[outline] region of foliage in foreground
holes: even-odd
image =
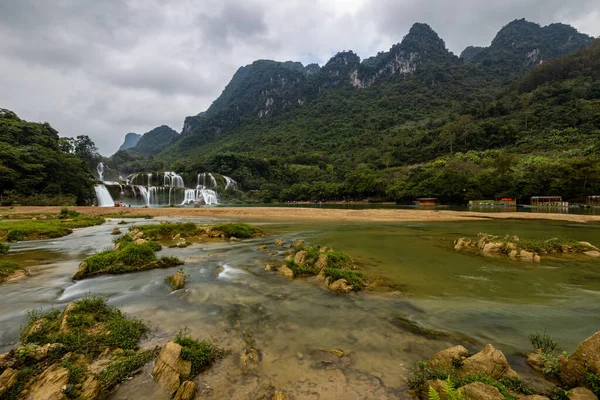
[[[70,212],[65,216],[64,214],[54,215],[49,215],[47,219],[39,219],[35,220],[29,219],[6,219],[0,220],[0,240],[5,240],[9,242],[14,242],[18,241],[48,239],[62,237],[71,234],[75,228],[82,228],[102,224],[105,218],[98,216],[89,216],[79,214],[75,215]]]
[[[256,237],[262,235],[262,230],[256,227],[243,223],[225,223],[211,226],[212,230],[219,231],[223,232],[226,238],[234,237],[242,239],[243,238],[249,238]]]
[[[198,232],[198,228],[194,222],[186,222],[184,223],[173,223],[155,224],[139,225],[134,228],[143,232],[145,236],[153,240],[158,240],[169,239],[178,234],[182,237],[187,237],[196,235]]]
[[[181,355],[183,360],[191,362],[192,366],[190,378],[192,378],[213,364],[217,360],[225,356],[230,353],[225,350],[218,348],[208,341],[200,341],[192,338],[187,329],[184,329],[179,331],[175,338],[175,342],[183,347]]]
[[[8,277],[18,270],[22,269],[20,265],[18,263],[0,258],[0,282],[2,282]]]

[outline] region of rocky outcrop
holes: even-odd
[[[189,377],[191,370],[191,362],[181,359],[182,346],[170,340],[164,347],[159,354],[152,372],[152,375],[155,380],[164,387],[171,391],[171,393],[175,393],[181,385],[181,381]]]
[[[458,345],[453,347],[443,350],[435,354],[431,359],[427,361],[428,366],[433,369],[443,371],[452,371],[455,367],[455,365],[459,365],[463,363],[465,358],[469,355],[469,351],[461,345]]]
[[[598,398],[593,392],[586,388],[582,387],[577,387],[568,391],[567,398],[570,400],[598,400]]]
[[[174,397],[174,400],[192,400],[195,396],[196,390],[196,386],[194,382],[190,381],[184,381],[179,388],[176,393]]]
[[[559,356],[560,376],[565,383],[571,386],[575,386],[584,383],[586,373],[600,374],[600,331],[580,343],[574,353],[567,357],[563,356]]]
[[[56,364],[43,371],[34,385],[30,388],[28,399],[33,400],[62,400],[64,397],[63,391],[68,383],[69,377],[69,370]]]
[[[479,382],[473,382],[473,383],[463,386],[458,389],[458,392],[463,393],[465,397],[471,400],[502,400],[504,397],[496,387]]]
[[[294,263],[298,265],[304,265],[306,261],[307,255],[308,257],[308,252],[303,250],[296,252],[294,259]]]
[[[11,388],[17,383],[17,371],[11,368],[7,368],[0,376],[0,398],[2,398],[3,394]]]
[[[483,350],[464,360],[461,367],[457,371],[457,375],[462,376],[479,373],[489,375],[495,378],[510,377],[518,378],[518,374],[512,369],[503,353],[492,345],[488,343]]]

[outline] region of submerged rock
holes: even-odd
[[[284,245],[284,241],[280,238],[277,238],[275,241],[275,245],[278,246],[282,246]]]
[[[184,272],[180,271],[179,271],[172,276],[168,277],[167,278],[173,291],[178,290],[184,288],[185,284],[186,276]]]
[[[458,389],[458,392],[463,393],[468,399],[473,400],[502,400],[504,397],[496,387],[479,382],[473,382],[473,383],[463,386]]]
[[[560,369],[560,377],[568,385],[573,386],[584,383],[586,373],[600,374],[600,331],[581,342],[574,353],[567,357],[561,355],[558,357]]]
[[[280,275],[290,278],[294,278],[294,274],[293,270],[286,266],[287,265],[283,265],[279,267],[278,271]]]
[[[268,249],[267,245],[263,245],[259,247],[258,246],[257,250],[262,251],[266,251]]]
[[[245,349],[241,352],[240,357],[240,363],[244,374],[257,373],[260,360],[260,355],[257,349],[253,348],[248,348],[250,349]]]

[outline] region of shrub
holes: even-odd
[[[262,234],[262,230],[260,229],[244,223],[227,223],[225,224],[220,224],[212,226],[212,229],[215,230],[222,231],[227,238],[233,237],[240,238],[251,238],[257,235]]]
[[[4,254],[8,253],[10,246],[6,244],[0,242],[0,254]]]
[[[192,364],[191,377],[195,376],[203,370],[213,364],[216,360],[221,358],[230,353],[213,345],[208,341],[200,341],[191,338],[187,329],[180,330],[176,336],[175,342],[183,347],[181,354],[183,360],[190,361]]]
[[[558,342],[553,340],[551,336],[544,331],[543,335],[539,333],[530,334],[529,339],[535,351],[539,349],[542,353],[547,354],[552,353],[558,346]]]
[[[327,268],[341,268],[351,263],[351,259],[347,254],[339,252],[331,252],[327,254]]]
[[[12,229],[10,230],[9,230],[6,237],[7,241],[11,242],[22,241],[26,239],[27,237],[27,231],[26,231],[22,229]]]
[[[17,263],[12,261],[1,259],[0,260],[0,281],[4,280],[7,277],[11,275],[15,272],[21,269],[21,266]]]

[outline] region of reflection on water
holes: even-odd
[[[600,325],[600,261],[589,259],[545,260],[539,265],[512,262],[502,258],[488,258],[454,252],[451,242],[458,236],[474,236],[480,231],[496,234],[512,233],[525,238],[564,237],[600,243],[599,225],[530,221],[492,221],[433,223],[262,224],[264,229],[289,241],[299,238],[345,251],[362,263],[368,274],[393,282],[403,291],[334,295],[313,279],[290,281],[263,271],[264,265],[282,257],[283,248],[272,246],[274,236],[235,243],[196,243],[185,249],[163,249],[161,256],[175,255],[186,260],[185,270],[190,276],[185,289],[171,293],[163,278],[177,269],[157,270],[117,276],[102,276],[74,283],[70,279],[82,257],[111,246],[111,232],[116,220],[103,225],[80,230],[65,238],[16,244],[9,255],[31,268],[32,277],[24,281],[0,286],[0,353],[15,346],[28,309],[60,307],[89,293],[107,295],[110,303],[122,307],[128,313],[149,321],[154,331],[145,346],[164,343],[186,325],[195,337],[208,338],[233,351],[232,356],[200,378],[206,398],[253,398],[265,384],[288,390],[298,398],[314,398],[315,387],[343,398],[394,398],[402,390],[413,363],[465,337],[475,340],[479,345],[491,342],[509,353],[528,351],[527,334],[546,329],[569,351],[580,341],[596,331]],[[164,398],[164,394],[143,374],[122,386],[113,398]],[[393,322],[396,317],[408,318],[427,327],[448,332],[456,338],[441,342],[428,339],[403,329]],[[262,359],[259,372],[251,378],[241,373],[237,360],[240,351],[248,346],[259,349]],[[325,363],[319,350],[337,348],[353,353],[348,362],[338,365]],[[268,244],[272,253],[256,251],[261,244]]]

